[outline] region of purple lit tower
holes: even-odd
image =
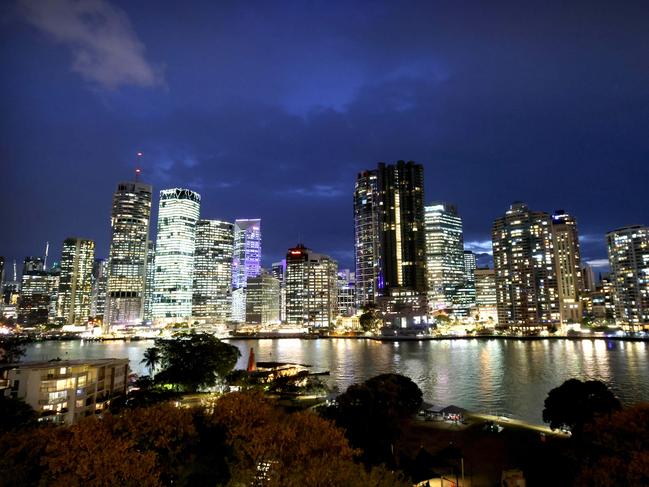
[[[232,269],[232,286],[233,290],[232,299],[232,320],[240,322],[245,321],[245,312],[246,308],[245,295],[245,290],[248,278],[255,277],[259,275],[261,271],[261,242],[260,219],[236,219],[234,229],[234,245]]]

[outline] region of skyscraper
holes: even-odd
[[[359,307],[369,301],[375,301],[377,297],[389,295],[391,289],[407,289],[423,295],[426,291],[426,245],[424,231],[424,185],[423,166],[412,162],[399,161],[392,166],[380,162],[376,170],[360,172],[357,178],[354,195],[355,244],[356,278]]]
[[[232,287],[233,291],[232,306],[232,320],[240,322],[245,321],[246,306],[245,301],[245,290],[248,277],[255,277],[261,273],[261,240],[260,219],[236,219],[234,227],[234,245],[232,265]]]
[[[143,313],[143,321],[146,323],[151,323],[153,319],[153,301],[155,277],[155,243],[150,240],[147,243],[147,250],[146,271]]]
[[[194,261],[194,285],[193,289],[192,314],[194,318],[203,319],[211,322],[224,323],[230,319],[232,303],[232,266],[234,227],[232,223],[215,220],[199,220],[196,227],[196,249]]]
[[[531,211],[525,203],[517,202],[512,204],[504,216],[495,220],[492,229],[493,253],[496,278],[499,326],[504,326],[522,329],[536,328],[559,323],[560,313],[553,243],[551,218],[547,213]]]
[[[48,271],[44,270],[43,259],[39,257],[26,257],[24,261],[18,305],[18,322],[24,325],[29,326],[45,324],[52,321],[56,315],[56,307],[59,282],[59,271],[55,269]]]
[[[112,232],[108,264],[108,276],[105,314],[104,319],[105,326],[116,325],[130,325],[142,322],[143,310],[146,274],[147,247],[151,209],[152,186],[136,182],[120,182],[113,196],[111,223]]]
[[[201,196],[190,189],[175,188],[160,191],[160,200],[158,216],[157,235],[155,250],[155,270],[152,314],[155,322],[172,322],[188,320],[192,314],[192,301],[194,258],[196,243],[196,225],[199,218]]]
[[[337,314],[346,317],[353,316],[357,310],[357,306],[355,282],[355,273],[347,269],[342,269],[337,272],[338,294],[338,307]]]
[[[561,210],[552,214],[552,231],[560,309],[561,323],[579,323],[582,318],[582,298],[584,291],[584,281],[582,275],[582,268],[578,235],[576,221],[573,217]]]
[[[275,277],[267,273],[263,272],[257,276],[248,278],[246,289],[246,313],[245,322],[252,324],[259,324],[263,325],[277,323],[280,321],[280,281]]]
[[[104,259],[95,259],[93,266],[92,275],[91,307],[90,312],[90,317],[97,317],[103,319],[105,311],[108,261]]]
[[[436,203],[425,207],[425,232],[427,263],[428,299],[431,310],[447,310],[452,313],[459,305],[459,294],[466,282],[462,221],[458,214],[455,206],[445,203]]]
[[[92,273],[94,258],[95,243],[91,240],[76,238],[67,238],[63,243],[61,256],[58,295],[58,319],[62,324],[75,325],[84,324],[90,315],[92,283]]]
[[[325,255],[315,253],[300,243],[296,247],[289,249],[286,258],[286,288],[287,320],[288,324],[321,327],[333,326],[337,311],[337,262]]]
[[[475,273],[476,305],[476,309],[481,321],[491,321],[494,325],[498,325],[497,301],[496,282],[494,269],[485,268],[476,268]]]
[[[615,316],[617,324],[634,327],[640,327],[649,325],[649,227],[635,225],[617,229],[607,233],[608,255],[612,281],[614,288]]]

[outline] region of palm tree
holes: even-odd
[[[155,370],[161,359],[158,347],[152,347],[145,350],[143,357],[140,363],[145,365],[149,371],[149,373],[152,377]]]

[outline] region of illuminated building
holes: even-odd
[[[24,263],[17,309],[17,319],[20,324],[30,326],[46,324],[53,321],[56,316],[57,295],[59,284],[59,271],[54,269],[49,271],[44,270],[43,259],[39,257],[26,257]]]
[[[155,248],[155,271],[153,293],[152,317],[155,322],[185,322],[192,316],[192,302],[194,259],[196,243],[196,227],[199,217],[201,196],[190,189],[174,188],[160,191],[160,201],[158,214],[157,237]]]
[[[104,259],[95,259],[92,272],[92,282],[91,299],[90,316],[92,317],[103,318],[105,310],[106,295],[108,262]]]
[[[4,287],[4,283],[5,265],[5,260],[3,256],[0,256],[0,289],[1,291]]]
[[[580,250],[576,221],[572,216],[561,210],[552,214],[552,229],[557,281],[561,319],[561,323],[579,323],[582,318],[582,298],[584,291]]]
[[[283,260],[278,262],[272,263],[271,268],[271,274],[280,281],[280,316],[279,318],[281,322],[286,322],[286,297],[285,276],[286,262],[284,258]]]
[[[141,323],[143,312],[146,272],[147,248],[151,210],[152,186],[136,182],[120,182],[113,196],[111,223],[112,231],[108,263],[108,276],[104,324],[107,328],[114,325],[131,325]]]
[[[337,314],[341,316],[347,317],[355,315],[357,310],[357,306],[355,282],[355,274],[348,269],[342,269],[337,273],[338,293],[338,307]]]
[[[615,304],[615,319],[618,324],[634,327],[640,327],[649,325],[649,227],[637,225],[617,229],[607,233],[608,256],[612,283],[614,288]]]
[[[233,291],[232,304],[232,320],[242,323],[245,319],[246,308],[245,299],[245,289],[248,277],[255,277],[261,273],[261,240],[260,219],[236,219],[234,227],[234,244],[232,266],[232,287]]]
[[[475,271],[477,267],[476,256],[474,252],[465,250],[464,253],[464,263],[465,279],[467,283],[472,284],[475,282]]]
[[[426,245],[424,231],[424,219],[423,166],[412,162],[399,161],[393,165],[378,163],[378,169],[359,173],[356,181],[354,195],[355,249],[357,299],[359,307],[368,302],[376,301],[377,296],[389,294],[389,290],[395,288],[405,288],[417,293],[426,294]]]
[[[588,299],[584,302],[589,305],[588,311],[594,319],[601,320],[610,323],[615,322],[615,289],[612,281],[610,275],[607,273],[600,276],[600,280],[597,284],[595,290],[588,294]]]
[[[525,203],[515,202],[504,216],[495,220],[492,229],[493,254],[496,284],[499,326],[523,329],[535,328],[558,324],[560,320],[559,300],[556,277],[556,266],[554,256],[551,218],[547,213],[530,211]]]
[[[92,272],[94,260],[95,243],[91,240],[76,238],[67,238],[63,243],[62,248],[58,294],[58,319],[62,324],[77,325],[86,323],[90,315],[92,284]]]
[[[475,293],[472,277],[470,281],[467,276],[473,272],[466,269],[462,223],[455,206],[445,203],[435,203],[425,207],[425,231],[427,266],[428,292],[428,303],[431,311],[445,311],[460,316],[466,316],[474,302]],[[475,255],[471,253],[472,258],[475,267]]]
[[[584,291],[588,291],[593,292],[596,288],[596,283],[594,273],[592,267],[586,263],[582,263],[582,267],[581,271],[583,279]]]
[[[149,239],[147,246],[146,275],[145,282],[144,303],[143,312],[143,321],[150,324],[153,319],[153,303],[155,276],[155,243]]]
[[[194,280],[192,308],[192,314],[194,318],[219,323],[225,323],[230,319],[232,303],[232,266],[234,227],[233,223],[215,220],[199,220],[196,227],[196,248],[194,260]]]
[[[299,243],[296,247],[289,249],[286,258],[286,294],[287,322],[292,325],[301,325],[319,327],[329,327],[334,325],[337,312],[337,263],[328,256],[316,253]]]
[[[476,268],[475,271],[476,311],[481,321],[489,320],[496,324],[498,323],[495,270],[487,268]]]
[[[60,424],[73,424],[85,417],[93,416],[106,410],[112,399],[126,395],[129,373],[128,358],[108,358],[91,360],[65,360],[34,362],[26,362],[11,366],[3,372],[3,379],[7,384],[11,397],[22,400],[33,408],[39,416],[39,421]]]
[[[247,281],[246,292],[246,313],[245,322],[251,324],[259,324],[263,325],[279,323],[280,319],[280,281],[275,277],[266,273],[262,273],[255,277],[249,277]]]

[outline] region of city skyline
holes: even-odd
[[[200,4],[182,14],[192,27],[172,42],[163,35],[170,20],[169,5],[160,4],[156,15],[143,15],[147,6],[98,2],[93,6],[124,43],[109,60],[95,47],[92,67],[74,65],[80,49],[45,14],[54,12],[84,33],[89,26],[78,12],[60,12],[64,1],[45,6],[22,1],[3,6],[2,61],[2,151],[4,188],[0,212],[5,231],[0,246],[8,266],[28,255],[42,255],[46,240],[57,256],[64,238],[82,233],[97,242],[96,255],[107,258],[111,230],[106,226],[107,198],[117,181],[130,180],[136,166],[142,166],[142,180],[156,189],[184,186],[205,195],[204,215],[214,219],[262,218],[265,226],[264,267],[281,258],[286,247],[299,239],[329,254],[345,267],[352,267],[353,229],[349,204],[356,173],[381,161],[414,160],[426,167],[427,204],[435,200],[453,202],[463,216],[466,245],[479,254],[489,247],[491,222],[516,199],[548,212],[564,208],[580,222],[582,260],[602,264],[606,258],[606,233],[616,228],[649,221],[643,182],[648,180],[646,67],[643,58],[648,35],[641,21],[649,8],[643,2],[558,9],[552,2],[527,10],[505,3],[494,6],[476,5],[468,19],[458,6],[429,4],[413,10],[386,4],[368,10],[362,3],[305,6],[278,4],[272,9]],[[418,32],[413,36],[377,35],[386,32]],[[116,59],[120,70],[101,70]],[[118,62],[132,54],[130,69]],[[98,46],[110,42],[100,35]],[[27,202],[16,212],[16,201]]]

